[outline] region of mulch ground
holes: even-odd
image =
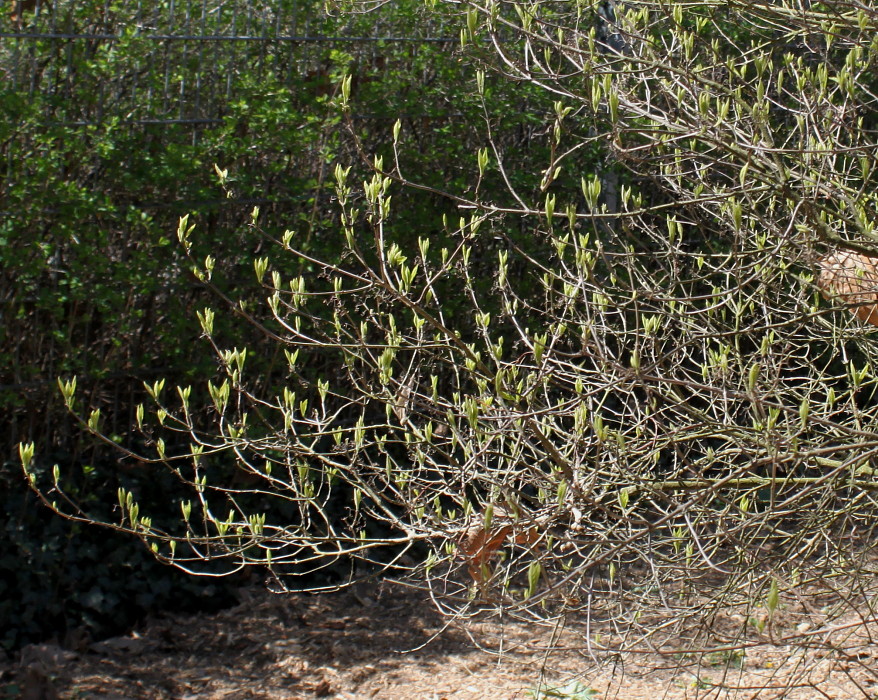
[[[484,612],[465,619],[441,616],[425,591],[388,583],[375,583],[325,595],[275,595],[261,589],[242,589],[239,605],[212,615],[162,616],[149,620],[130,634],[70,650],[49,644],[27,646],[16,661],[0,664],[0,698],[47,700],[58,698],[203,700],[225,698],[289,699],[332,698],[431,699],[594,698],[622,700],[696,698],[757,700],[826,698],[874,700],[878,695],[878,647],[873,642],[878,626],[874,616],[821,619],[821,612],[797,609],[792,601],[766,631],[754,629],[750,638],[735,637],[743,648],[722,647],[687,653],[608,653],[605,648],[626,635],[617,625],[566,621],[566,628]],[[716,626],[747,624],[731,615],[713,620]]]

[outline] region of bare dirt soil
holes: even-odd
[[[72,650],[49,644],[28,646],[17,661],[0,664],[0,697],[45,700],[56,698],[208,700],[226,698],[281,700],[320,698],[404,700],[550,698],[618,700],[729,698],[755,700],[829,698],[845,700],[878,698],[878,620],[854,616],[820,619],[820,613],[787,605],[767,627],[726,646],[720,642],[697,653],[662,653],[660,649],[621,654],[605,650],[623,639],[626,631],[613,624],[566,620],[564,628],[487,612],[466,619],[442,617],[425,592],[396,584],[376,583],[333,594],[279,596],[260,589],[242,589],[240,605],[213,615],[157,617],[130,634]],[[711,624],[742,628],[734,615],[724,620],[718,617]]]

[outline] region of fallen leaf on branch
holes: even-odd
[[[468,559],[468,570],[475,583],[482,584],[486,579],[485,566],[497,551],[503,547],[510,535],[514,543],[527,546],[536,542],[539,538],[539,528],[531,521],[517,519],[504,509],[495,506],[490,524],[486,529],[484,514],[474,519],[472,525],[463,532],[457,542],[458,552]]]

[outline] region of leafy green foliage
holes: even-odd
[[[204,380],[217,372],[217,361],[198,340],[203,333],[194,316],[206,307],[218,307],[212,337],[218,348],[249,347],[248,369],[267,393],[279,392],[286,381],[286,362],[246,320],[265,298],[253,275],[253,263],[288,230],[298,249],[311,256],[340,262],[331,169],[339,158],[353,163],[352,179],[365,177],[369,166],[359,160],[361,152],[389,151],[386,129],[401,118],[408,173],[437,191],[432,196],[396,201],[393,236],[408,246],[420,235],[449,236],[438,220],[457,211],[439,192],[465,189],[470,183],[465,161],[480,142],[481,101],[464,88],[472,78],[450,41],[420,41],[446,35],[448,16],[428,15],[420,2],[398,3],[375,15],[327,17],[318,3],[280,1],[257,9],[245,3],[222,3],[199,19],[158,2],[148,8],[59,4],[57,13],[27,13],[22,20],[34,38],[5,41],[0,49],[2,125],[0,248],[4,321],[0,329],[0,405],[9,451],[21,440],[36,444],[36,473],[50,478],[48,459],[58,464],[65,490],[91,512],[110,517],[95,494],[123,489],[148,503],[155,524],[169,521],[189,494],[170,479],[163,492],[138,487],[116,468],[115,444],[136,451],[156,438],[149,427],[144,437],[132,433],[140,405],[151,398],[142,386],[165,376],[171,384],[196,385],[191,395],[193,424],[208,428],[213,417]],[[72,603],[80,584],[63,578],[65,569],[78,575],[89,566],[63,568],[54,554],[41,564],[28,553],[24,569],[9,569],[9,614],[31,615],[27,639],[51,632],[59,624],[57,615],[38,617],[30,599],[22,606],[14,591],[30,590],[53,610],[65,609],[73,620],[87,608]],[[47,552],[65,551],[92,564],[107,556],[104,533],[77,528],[74,536],[56,521],[39,519]],[[94,424],[107,440],[85,438],[67,416],[55,385],[57,377],[80,377],[76,407],[99,410]],[[536,124],[545,99],[532,90],[533,115],[506,110],[516,99],[494,85],[490,110],[508,123]],[[406,41],[288,42],[274,34],[371,37],[377,31]],[[292,278],[316,274],[314,263],[288,255],[272,261],[272,270]],[[187,257],[173,236],[179,217],[192,210],[198,233]],[[351,74],[354,139],[336,104],[343,75]],[[332,373],[336,357],[314,355],[303,369],[308,382]],[[155,34],[166,36],[261,36],[261,41],[207,41],[151,38]],[[285,504],[242,496],[242,504],[287,518]],[[69,478],[90,463],[95,474],[86,493]],[[217,480],[235,479],[233,459],[210,465]],[[18,581],[39,570],[52,591]],[[183,454],[189,441],[166,440],[167,454]],[[195,275],[211,258],[210,278]],[[104,586],[105,602],[123,593]],[[33,551],[24,534],[16,548]],[[218,187],[214,164],[227,175]],[[256,228],[251,216],[255,205],[261,210]],[[0,28],[12,29],[3,13]],[[17,515],[3,521],[13,529]],[[10,498],[25,497],[12,487]],[[41,35],[68,33],[80,38]]]
[[[234,587],[240,584],[240,578],[207,582],[193,579],[181,571],[161,566],[139,542],[120,534],[103,532],[99,536],[88,526],[63,520],[41,506],[33,495],[20,488],[20,472],[17,465],[6,463],[0,469],[3,547],[0,564],[0,649],[11,651],[25,644],[53,637],[61,643],[75,643],[120,633],[150,612],[161,610],[214,610],[234,602]],[[99,499],[104,487],[77,490],[77,496],[100,509]],[[82,469],[82,482],[96,481],[96,469],[88,466]]]

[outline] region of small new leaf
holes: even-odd
[[[531,598],[535,592],[541,576],[542,570],[541,565],[539,561],[533,561],[528,567],[527,575],[528,583],[528,587],[526,597]]]
[[[70,381],[65,382],[58,378],[58,384],[62,394],[63,399],[67,408],[72,410],[74,403],[74,396],[76,388],[76,378],[75,375]]]
[[[778,605],[779,599],[778,583],[776,578],[773,578],[771,582],[768,594],[766,598],[766,607],[770,615],[773,614]]]
[[[35,450],[35,446],[33,442],[25,443],[19,443],[19,454],[22,466],[25,472],[29,471],[33,458]]]

